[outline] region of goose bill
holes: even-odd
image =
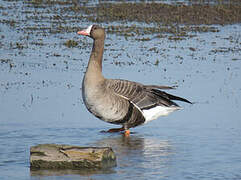
[[[81,35],[90,36],[91,29],[93,25],[89,26],[88,28],[81,31],[78,31],[77,34]]]

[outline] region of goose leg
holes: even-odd
[[[111,133],[123,131],[125,130],[124,127],[120,127],[122,128],[113,128],[108,130],[107,132]]]
[[[109,131],[105,131],[103,132],[112,133],[124,131],[123,134],[125,137],[129,137],[130,135],[130,130],[126,128],[124,126],[120,128],[114,128],[107,130]]]
[[[126,129],[124,133],[125,137],[129,137],[130,135],[130,130],[128,128],[127,131]]]

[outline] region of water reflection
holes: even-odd
[[[139,135],[131,135],[130,137],[118,136],[112,136],[107,138],[101,139],[92,145],[103,146],[109,146],[113,148],[117,156],[117,166],[116,170],[118,174],[126,175],[134,177],[147,176],[154,175],[158,174],[161,178],[161,176],[167,168],[168,170],[169,163],[173,153],[171,144],[166,140],[155,139],[154,137],[143,137]],[[136,171],[139,174],[135,174]],[[138,171],[135,170],[138,169]]]
[[[121,135],[114,134],[109,136],[110,137],[103,136],[98,140],[93,140],[93,143],[87,144],[90,146],[97,146],[102,147],[107,146],[112,147],[117,157],[117,167],[112,169],[98,170],[35,170],[31,170],[30,173],[33,179],[40,177],[49,176],[77,175],[84,176],[88,176],[104,174],[109,174],[112,176],[118,176],[131,178],[143,176],[159,175],[161,177],[165,172],[168,168],[170,166],[169,162],[173,154],[172,147],[168,141],[164,140],[155,139],[154,137],[143,137],[139,135],[132,135],[129,137],[125,137]]]
[[[116,172],[112,169],[96,170],[84,169],[86,170],[78,170],[65,169],[61,170],[30,170],[30,174],[32,177],[32,179],[39,177],[50,176],[58,176],[71,175],[75,175],[88,176],[96,174],[109,174],[114,173]]]

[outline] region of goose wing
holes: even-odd
[[[188,103],[192,103],[187,100],[183,98],[172,95],[160,90],[161,89],[173,89],[173,87],[165,86],[149,85],[145,85],[138,83],[130,81],[118,79],[114,79],[107,81],[107,88],[115,94],[129,100],[132,103],[136,106],[137,106],[139,110],[149,109],[153,107],[159,106],[163,106],[167,107],[174,106],[179,107],[176,103],[171,100],[176,100],[183,101]]]

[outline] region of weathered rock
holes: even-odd
[[[91,169],[97,169],[108,168],[116,166],[116,157],[113,151],[110,147],[84,147],[67,145],[49,144],[41,144],[36,146],[31,147],[30,152],[30,168],[33,169],[82,169],[86,168]]]

